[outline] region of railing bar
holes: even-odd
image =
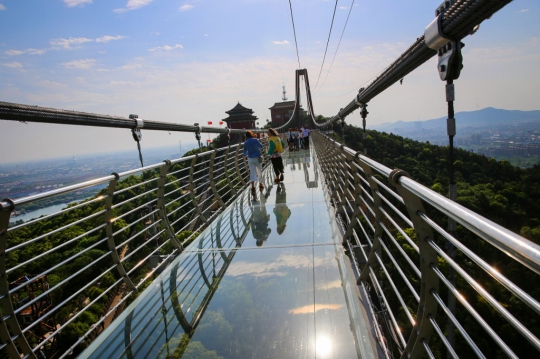
[[[138,207],[135,208],[118,216],[111,219],[111,223],[113,223],[118,220],[123,218],[133,213],[142,209],[143,208],[147,207],[151,204],[158,201],[155,199],[153,200],[149,201],[151,202],[144,203]]]
[[[447,317],[451,320],[453,324],[460,333],[471,348],[479,358],[487,359],[486,358],[478,347],[473,340],[462,326],[455,316],[448,308],[438,293],[431,289],[431,294],[432,294],[442,310],[444,311]]]
[[[536,273],[540,275],[540,246],[483,217],[451,200],[431,190],[404,176],[398,178],[402,186],[447,216],[451,218],[472,232],[478,235],[492,245],[532,270]]]
[[[419,216],[429,225],[449,241],[464,254],[476,263],[481,268],[500,283],[507,289],[528,305],[531,309],[535,310],[540,315],[540,303],[492,267],[454,237],[448,233],[427,216],[423,213],[419,213]]]
[[[108,270],[102,273],[93,281],[88,283],[62,302],[56,306],[50,309],[47,313],[43,314],[40,318],[29,325],[22,330],[23,334],[29,330],[42,321],[50,315],[70,301],[85,290],[115,267],[111,266]],[[110,252],[107,252],[75,273],[60,282],[54,287],[50,289],[46,292],[42,293],[42,295],[54,289],[59,287],[72,278],[73,278],[97,263],[110,255]]]
[[[109,196],[107,195],[101,195],[87,202],[83,202],[71,207],[68,207],[57,212],[36,218],[18,225],[8,228],[8,232],[19,229],[43,220],[62,214],[66,213],[73,210],[87,205],[96,202],[103,200]]]
[[[407,241],[415,250],[418,254],[420,252],[418,246],[412,240],[403,230],[394,220],[391,216],[387,214],[387,213],[382,207],[378,207],[384,215],[391,223],[401,234]],[[414,225],[413,227],[409,227],[414,229]]]
[[[406,314],[410,322],[411,326],[414,326],[416,322],[408,309],[408,307],[405,303],[392,278],[388,272],[385,265],[384,264],[378,253],[375,252],[375,255],[378,261],[380,266],[383,270],[386,276],[388,281],[392,288],[399,302],[401,303],[403,310]],[[381,240],[380,237],[379,240]]]
[[[436,359],[436,358],[432,352],[428,344],[425,339],[422,339],[422,343],[427,354],[429,358]]]
[[[157,224],[161,222],[161,219],[160,219],[156,221],[149,226],[144,228],[140,231],[135,234],[128,239],[121,243],[116,246],[115,249],[118,249],[126,245],[133,240],[145,232],[149,230]],[[112,235],[115,236],[118,232],[114,234]]]
[[[115,209],[125,204],[133,201],[134,200],[150,194],[157,191],[159,189],[157,188],[153,188],[148,191],[142,193],[132,197],[122,202],[112,205],[111,209]]]
[[[474,309],[467,301],[464,297],[452,284],[436,266],[432,263],[430,266],[431,268],[440,279],[453,294],[462,304],[473,317],[484,329],[488,334],[495,342],[509,357],[517,359],[518,357],[506,344],[487,323]]]
[[[418,302],[420,301],[420,297],[417,293],[415,289],[410,282],[406,277],[403,271],[384,242],[379,236],[379,239],[382,246],[394,265],[396,269],[399,273],[412,294]]]
[[[56,229],[50,232],[44,234],[28,241],[22,243],[18,245],[6,249],[5,253],[9,253],[15,250],[16,249],[23,247],[27,245],[35,242],[46,237],[57,233],[65,229],[69,228],[86,220],[97,216],[102,214],[106,212],[106,210],[102,210],[97,212],[79,220],[70,223],[62,227]]]
[[[195,211],[195,208],[192,209],[184,214],[184,215],[173,222],[172,221],[171,226],[173,226],[181,220],[183,219],[192,212]],[[176,232],[175,235],[179,233],[180,232]]]
[[[153,250],[149,255],[141,260],[139,260],[135,266],[130,270],[126,273],[129,275],[136,269],[140,267],[144,262],[160,248],[164,245],[164,243],[160,246],[156,248],[158,249]],[[137,252],[145,247],[146,246],[142,245],[132,250],[131,250],[129,254],[128,254],[122,258],[120,262],[123,263]],[[147,240],[146,242],[152,241],[166,231],[163,229],[152,237]],[[141,280],[144,281],[145,279]]]
[[[146,167],[137,168],[118,174],[119,178],[121,178],[129,176],[136,173],[142,173],[150,170],[159,168],[164,166],[166,162],[162,162],[152,165],[144,166]]]
[[[183,187],[179,187],[176,189],[166,193],[164,193],[164,197],[170,196],[170,195],[175,193],[179,191],[185,190],[184,186],[185,187],[187,187],[190,185],[188,184],[184,185]]]
[[[34,278],[14,288],[9,290],[8,294],[12,294],[21,289],[34,282],[40,277],[51,272],[52,271],[67,263],[73,259],[81,255],[87,251],[93,248],[106,241],[107,239],[108,238],[103,238],[98,242],[94,243],[94,244],[83,251],[79,252],[73,256],[69,258],[68,258],[54,266],[41,273],[38,275],[34,276]],[[51,290],[57,287],[59,284],[55,285],[57,286],[51,288]],[[106,253],[110,253],[110,250],[109,252]]]
[[[134,286],[138,289],[145,282],[158,270],[166,263],[167,263],[168,258],[172,257],[172,254],[166,256],[168,257],[156,266],[156,267],[146,274],[144,278],[140,280],[138,284]],[[164,242],[147,256],[143,260],[139,261],[137,265],[141,264],[141,265],[145,262],[153,255],[161,249],[166,243],[167,242]],[[127,273],[130,274],[136,269],[135,267]]]
[[[455,359],[459,359],[459,357],[446,337],[436,321],[430,314],[428,317],[433,327],[437,333],[439,337],[447,349],[449,355]]]
[[[435,251],[451,265],[461,277],[485,299],[491,306],[493,308],[538,350],[540,350],[540,340],[510,313],[492,296],[481,286],[464,270],[437,245],[433,240],[428,238],[427,241]]]
[[[367,217],[367,215],[363,212],[365,211],[361,211],[362,214],[366,222],[369,226],[372,232],[374,233],[376,232],[374,227],[372,223],[371,223]],[[355,219],[359,222],[361,221],[357,218]],[[366,208],[368,208],[367,206]]]
[[[141,222],[153,214],[158,212],[159,210],[157,209],[137,219],[131,223],[127,224],[126,226],[121,228],[117,231],[112,234],[113,237],[126,230]],[[113,221],[114,223],[114,218]]]
[[[106,292],[104,292],[97,296],[94,300],[90,302],[80,311],[76,313],[67,321],[63,324],[49,336],[34,348],[33,353],[53,338],[81,314],[86,311],[89,307],[99,300]],[[44,315],[44,317],[50,314],[51,310]],[[70,351],[68,351],[63,355],[69,355]],[[93,282],[87,284],[87,287],[93,284]],[[94,330],[95,327],[90,329],[90,332]],[[121,281],[121,279],[115,283],[115,285]],[[59,307],[54,307],[53,311],[58,308]],[[83,291],[87,288],[82,288]],[[121,299],[120,302],[124,302]],[[79,341],[76,344],[78,345]],[[76,293],[79,294],[79,292]]]
[[[90,234],[105,227],[106,225],[107,224],[103,224],[99,226],[76,237],[71,239],[71,240],[64,242],[57,246],[30,259],[11,268],[5,270],[6,274],[8,274],[17,269],[34,261],[35,260],[54,252],[59,249],[67,245],[72,243],[77,240]]]
[[[403,346],[404,348],[406,345],[405,339],[404,339],[398,324],[395,318],[393,312],[389,309],[391,308],[382,289],[380,285],[373,269],[370,265],[369,267],[370,275],[372,283],[374,283],[377,288],[378,294],[380,295],[384,302],[390,316],[393,325],[396,331]]]
[[[414,228],[414,226],[411,220],[408,218],[392,204],[377,190],[374,191],[379,195],[379,196],[395,213],[402,218],[407,225],[411,228]]]
[[[401,203],[404,205],[405,205],[405,203],[401,196],[394,191],[379,180],[375,177],[372,177],[373,180],[388,193],[391,195]]]
[[[407,255],[394,237],[384,224],[384,223],[380,222],[381,227],[391,239],[393,243],[398,250],[414,271],[418,278],[421,278],[421,273],[419,269],[414,264],[408,255]]]
[[[136,188],[144,186],[149,183],[153,181],[156,181],[160,178],[158,177],[152,177],[152,178],[146,181],[142,182],[140,182],[132,186],[125,188],[123,188],[117,191],[113,192],[113,196],[116,195],[117,195],[130,190]]]
[[[110,175],[109,176],[96,179],[77,184],[46,192],[17,199],[14,199],[13,202],[17,207],[26,204],[58,195],[82,189],[106,183],[116,178],[114,177],[116,176]]]

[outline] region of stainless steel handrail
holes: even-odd
[[[503,255],[508,263],[514,263],[534,281],[540,273],[540,246],[452,201],[413,180],[403,171],[391,169],[317,132],[313,132],[312,139],[336,212],[338,222],[343,224],[344,239],[356,266],[359,277],[358,284],[364,288],[376,288],[375,294],[370,297],[379,314],[377,327],[389,328],[378,335],[382,346],[394,342],[387,350],[403,357],[433,356],[431,335],[438,336],[451,357],[464,355],[446,337],[442,329],[446,323],[452,323],[478,357],[484,357],[483,351],[499,348],[500,352],[516,358],[515,352],[523,349],[510,346],[506,338],[495,332],[500,319],[524,338],[523,343],[530,343],[529,351],[540,351],[540,340],[522,321],[528,319],[522,314],[518,316],[499,302],[506,299],[499,289],[492,294],[487,288],[500,288],[525,306],[518,307],[526,315],[537,320],[540,313],[540,302],[481,257],[486,254],[476,252],[463,241],[443,230],[439,223],[451,217],[478,241],[489,243],[493,251]],[[456,316],[441,297],[438,288],[441,283],[465,308],[464,312],[485,331],[481,341],[484,347],[480,348],[475,342],[479,334],[477,328],[472,331],[462,323],[463,315]],[[466,262],[468,266],[477,265],[479,272],[485,272],[491,276],[480,280],[471,276],[469,267],[463,267],[463,261],[452,260],[441,247],[441,240],[434,237],[435,232],[451,243],[472,262]],[[464,299],[466,293],[481,295],[485,306],[492,308],[497,317],[483,317],[481,313],[471,302]],[[447,266],[452,267],[461,280],[454,284],[446,277]],[[424,204],[437,213],[437,221],[427,216]],[[496,346],[485,347],[486,338],[491,338]],[[384,178],[374,178],[375,172]],[[448,319],[441,321],[439,313]],[[379,188],[384,188],[384,197]]]

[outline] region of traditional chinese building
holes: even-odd
[[[234,107],[235,108],[225,112],[230,116],[222,120],[227,123],[227,127],[233,129],[252,129],[256,128],[256,121],[259,119],[253,115],[254,111],[252,109],[246,108],[239,103]]]
[[[295,103],[295,101],[284,101],[282,102],[278,102],[273,105],[270,109],[271,113],[271,118],[272,126],[275,127],[279,126],[287,122],[293,114]]]

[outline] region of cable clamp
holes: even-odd
[[[135,126],[132,130],[132,134],[133,138],[136,142],[138,142],[142,140],[142,134],[140,129],[144,127],[144,122],[143,120],[138,118],[138,115],[134,114],[130,114],[128,118],[135,120]]]
[[[358,94],[355,98],[355,102],[358,106],[363,107],[365,105],[364,103],[360,101],[361,93],[366,89],[363,87],[359,89]]]
[[[427,47],[434,50],[438,50],[448,43],[450,40],[449,38],[445,37],[442,31],[441,25],[443,13],[440,13],[425,29],[424,36],[424,40]]]

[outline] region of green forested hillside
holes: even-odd
[[[455,179],[458,190],[458,203],[540,245],[540,166],[524,169],[512,166],[506,161],[499,161],[463,150],[455,149]],[[408,172],[413,179],[443,195],[447,195],[449,182],[448,169],[449,148],[419,142],[391,134],[369,131],[365,140],[361,129],[348,125],[342,130],[340,125],[335,125],[333,136],[341,142],[341,134],[345,132],[345,145],[360,152],[366,149],[369,157],[391,168],[399,168]],[[540,301],[540,291],[534,279],[537,275],[458,224],[455,237],[475,253],[535,299]],[[455,261],[505,308],[536,336],[540,336],[540,327],[537,314],[471,261],[467,256],[458,251]],[[458,274],[455,286],[475,309],[519,357],[528,357],[536,350],[476,291]],[[502,358],[506,356],[478,323],[459,303],[455,315],[487,358]],[[475,357],[474,353],[456,331],[456,345],[461,357]],[[446,349],[437,336],[432,336],[430,346],[436,357],[446,357]],[[446,217],[426,207],[429,216],[445,229]],[[404,299],[411,313],[415,312],[418,304],[413,297],[405,295]],[[440,257],[438,267],[445,276],[449,277],[450,265]],[[442,330],[446,333],[446,316],[439,311],[437,315],[437,322],[443,325]],[[394,279],[400,277],[392,263],[385,263],[391,275]],[[390,306],[402,314],[400,303],[391,299]],[[441,298],[447,298],[448,292],[443,284],[439,287]],[[397,319],[401,328],[406,327],[407,320],[404,315]],[[407,244],[403,243],[405,249],[412,258],[417,258],[413,250],[408,251]],[[437,237],[438,245],[444,248],[445,240]],[[405,229],[411,237],[415,237],[413,229]],[[408,293],[405,288],[397,288],[403,293]],[[414,283],[414,276],[408,278]]]
[[[501,161],[455,148],[455,179],[458,189],[458,203],[531,240],[540,244],[540,166],[524,169],[512,166],[508,161]],[[413,179],[442,194],[447,194],[449,182],[448,171],[448,161],[449,151],[448,147],[437,146],[412,140],[391,134],[374,131],[367,131],[367,139],[363,142],[361,129],[354,126],[345,125],[345,141],[347,146],[359,151],[367,150],[368,156],[391,168],[399,168],[408,172]],[[336,125],[334,134],[341,136],[341,127]]]

